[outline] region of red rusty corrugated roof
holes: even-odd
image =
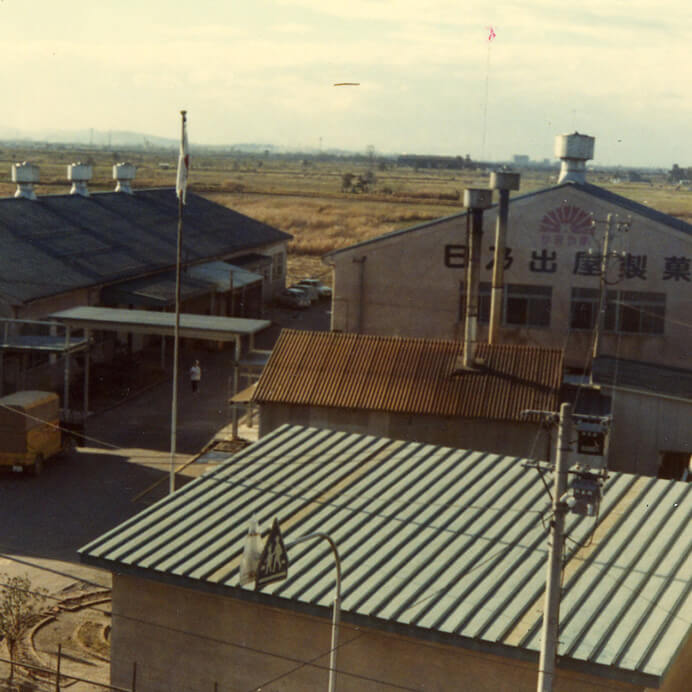
[[[253,401],[260,403],[277,403],[355,409],[401,413],[504,420],[527,421],[519,414],[526,409],[558,411],[563,367],[562,350],[515,345],[478,344],[476,358],[485,364],[473,373],[458,369],[463,353],[462,342],[444,340],[377,336],[345,333],[283,330],[257,385]]]

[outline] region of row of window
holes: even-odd
[[[606,295],[605,317],[604,326],[606,331],[628,333],[663,334],[665,315],[665,294],[648,292],[607,290]],[[516,284],[507,284],[503,292],[502,323],[508,326],[549,327],[551,319],[552,286]],[[575,329],[591,330],[596,326],[599,304],[599,290],[590,288],[572,288],[570,311],[570,328]],[[478,308],[480,323],[489,323],[491,287],[490,282],[480,282]],[[462,322],[465,314],[465,285],[461,284],[459,317]]]

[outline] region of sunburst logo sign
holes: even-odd
[[[587,243],[589,237],[593,232],[591,215],[578,207],[570,205],[562,205],[545,214],[540,222],[539,231],[542,235],[544,245],[552,244],[557,245],[583,245]]]

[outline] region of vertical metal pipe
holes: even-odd
[[[464,366],[469,367],[473,364],[477,343],[478,305],[480,274],[480,267],[482,236],[483,209],[472,208],[471,213],[471,231],[469,235],[467,250],[467,269],[466,314],[464,348]]]
[[[488,341],[490,344],[497,343],[502,312],[504,273],[504,266],[506,250],[506,237],[508,213],[509,190],[499,189],[499,210],[496,227],[492,281],[489,333]]]
[[[537,692],[552,692],[555,678],[555,662],[557,651],[559,632],[559,620],[564,524],[568,508],[563,498],[567,485],[567,474],[571,445],[570,441],[572,406],[564,402],[560,408],[553,496],[553,515],[552,520],[543,617],[537,687]]]
[[[509,190],[518,190],[520,185],[520,174],[509,171],[496,171],[490,175],[490,188],[499,190],[499,205],[495,237],[490,314],[488,340],[490,344],[497,343],[499,339],[499,329],[502,321],[505,261],[507,229],[509,206]]]

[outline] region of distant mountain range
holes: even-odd
[[[120,130],[106,131],[94,129],[66,130],[45,129],[33,130],[23,130],[12,128],[0,127],[0,140],[23,142],[39,142],[90,145],[101,147],[105,146],[116,147],[134,147],[177,148],[179,144],[178,140],[158,136]]]

